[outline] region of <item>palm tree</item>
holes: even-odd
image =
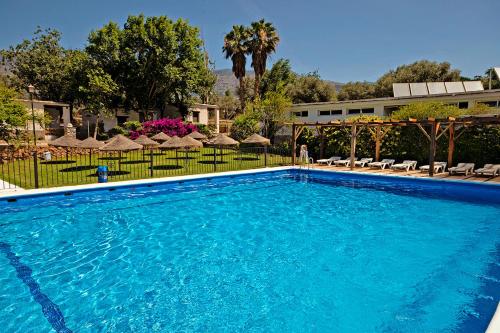
[[[239,81],[239,95],[241,110],[245,110],[245,102],[244,89],[242,89],[244,82],[243,82],[246,72],[246,56],[248,52],[250,33],[249,29],[241,25],[234,25],[231,31],[225,36],[224,41],[223,51],[225,54],[226,59],[231,58],[233,64],[232,69],[235,76]]]
[[[254,68],[255,76],[254,95],[256,100],[259,98],[259,88],[261,79],[265,72],[266,68],[267,57],[272,53],[275,52],[280,39],[275,28],[272,23],[266,22],[263,18],[260,21],[251,23],[251,30],[252,36],[249,45],[249,50],[252,54],[252,62],[251,66]]]

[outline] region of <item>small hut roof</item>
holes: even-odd
[[[10,145],[4,140],[0,140],[0,146],[2,147],[6,147]]]
[[[105,143],[97,140],[92,137],[88,137],[88,138],[80,142],[79,147],[78,145],[79,148],[88,149],[97,149],[105,145]]]
[[[128,151],[142,149],[143,147],[142,145],[135,142],[131,140],[120,134],[116,136],[111,140],[99,149],[105,151]]]
[[[191,132],[191,133],[187,135],[187,137],[191,137],[191,138],[199,140],[204,139],[208,138],[207,137],[207,136],[199,132],[195,131],[196,132]]]
[[[222,133],[219,133],[215,138],[210,141],[210,144],[215,145],[221,146],[226,145],[237,145],[240,143],[239,142],[233,139]]]
[[[270,145],[270,140],[258,134],[253,134],[241,142],[247,144],[249,144],[268,145]]]
[[[186,143],[180,138],[177,136],[173,136],[175,137],[171,137],[168,141],[163,142],[159,147],[159,148],[168,149],[177,149],[186,147]]]
[[[143,146],[148,148],[155,147],[159,146],[159,143],[151,139],[144,135],[140,135],[139,137],[134,140],[134,142],[135,142],[142,145]]]
[[[52,141],[48,142],[48,144],[57,147],[75,147],[73,148],[79,147],[81,141],[72,136],[68,135],[64,135],[64,136],[58,138]]]
[[[203,147],[203,143],[189,136],[185,136],[181,139],[185,144],[186,146],[184,147],[195,148],[199,148]]]
[[[152,137],[150,138],[152,139],[159,142],[163,142],[169,140],[171,137],[164,133],[164,132],[160,132],[158,133]]]

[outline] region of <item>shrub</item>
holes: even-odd
[[[241,141],[253,134],[259,132],[258,121],[254,118],[250,116],[244,114],[237,117],[231,127],[231,134],[230,132],[231,137],[238,141]]]
[[[123,124],[124,129],[128,131],[138,131],[142,129],[142,124],[138,121],[128,121]]]
[[[181,118],[172,119],[170,118],[165,118],[157,120],[149,121],[142,123],[142,129],[138,130],[134,130],[130,131],[130,137],[133,139],[137,138],[140,135],[144,135],[151,136],[156,134],[162,132],[170,136],[177,136],[182,137],[190,133],[198,130],[198,128],[195,124],[183,122]]]
[[[111,137],[121,134],[126,136],[127,132],[123,127],[119,126],[115,126],[110,130],[108,131],[108,135]]]

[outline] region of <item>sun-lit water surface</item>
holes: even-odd
[[[471,332],[484,330],[499,299],[500,275],[500,205],[469,198],[458,200],[468,189],[449,185],[444,199],[440,199],[439,190],[417,182],[379,181],[375,178],[345,178],[313,173],[307,177],[280,172],[241,177],[207,180],[149,187],[76,193],[71,196],[40,197],[0,203],[0,322],[4,332],[173,332],[236,332]],[[487,195],[500,194],[500,188],[491,190]]]

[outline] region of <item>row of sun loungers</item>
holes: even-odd
[[[373,158],[361,158],[359,161],[358,158],[354,158],[354,167],[364,167],[397,170],[403,170],[407,172],[412,170],[416,170],[417,165],[417,161],[413,160],[405,160],[401,163],[394,164],[396,160],[392,159],[384,159],[378,162],[373,162]],[[490,177],[500,176],[500,164],[485,164],[484,167],[474,170],[475,164],[473,163],[458,163],[458,165],[454,167],[450,167],[448,171],[450,175],[461,174],[467,176],[470,174],[474,174],[480,176],[492,176]],[[338,156],[333,156],[327,159],[321,159],[317,161],[318,164],[322,164],[349,167],[351,162],[350,158],[343,159]],[[434,164],[434,173],[441,173],[445,172],[447,166],[446,162],[435,161]],[[429,165],[419,166],[420,172],[428,172],[430,167]]]

